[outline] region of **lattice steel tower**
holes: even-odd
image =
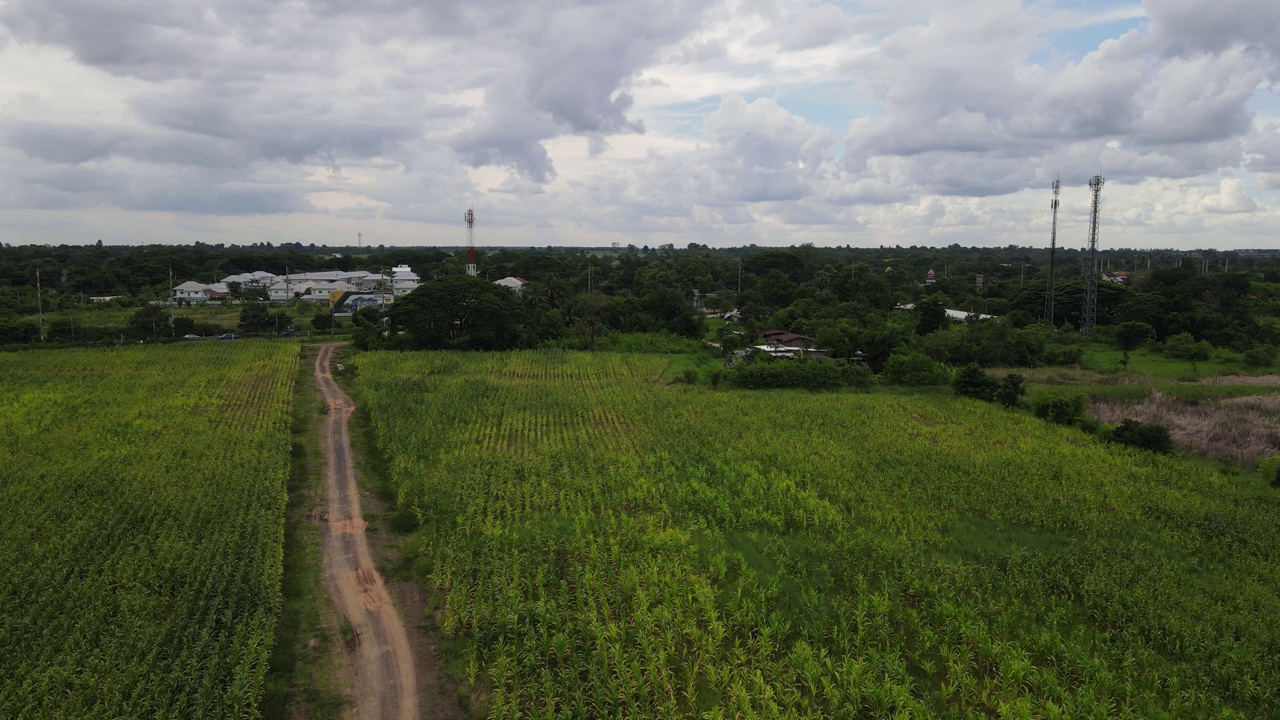
[[[467,227],[466,273],[470,276],[477,276],[478,272],[476,260],[476,251],[474,245],[474,215],[473,210],[469,208],[464,215]]]
[[[1051,243],[1049,259],[1049,271],[1046,292],[1045,317],[1048,323],[1054,324],[1055,311],[1054,307],[1055,295],[1056,242],[1056,230],[1059,202],[1059,197],[1061,184],[1059,179],[1055,179],[1052,185],[1053,197],[1051,201],[1052,216],[1051,235]]]
[[[1090,334],[1096,325],[1098,264],[1097,253],[1100,195],[1105,180],[1100,175],[1096,175],[1088,182],[1092,193],[1092,199],[1089,238],[1088,263],[1083,318],[1080,332],[1085,335]]]

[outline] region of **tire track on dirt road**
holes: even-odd
[[[321,345],[315,363],[315,381],[329,408],[321,441],[326,470],[327,523],[324,527],[323,555],[326,580],[338,608],[354,633],[353,664],[357,717],[361,720],[419,720],[419,705],[414,660],[405,627],[371,558],[365,530],[349,441],[349,417],[355,410],[354,402],[334,381],[330,369],[333,351],[342,344]]]

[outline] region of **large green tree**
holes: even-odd
[[[402,341],[408,347],[419,349],[505,350],[514,347],[519,343],[522,308],[514,292],[477,277],[455,275],[429,280],[396,302],[390,309],[390,319],[395,330],[405,332]]]

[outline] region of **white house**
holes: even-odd
[[[209,298],[209,288],[207,285],[193,281],[186,281],[175,287],[173,298],[174,301],[182,301],[190,303],[205,303]]]
[[[420,278],[406,265],[401,266],[397,266],[393,268],[392,283],[393,294],[398,297],[411,293],[414,290],[420,285]]]
[[[242,288],[261,287],[266,287],[274,283],[278,276],[271,273],[263,271],[254,271],[249,273],[243,273],[230,275],[222,279],[220,283],[227,284],[234,282],[239,283]]]
[[[528,281],[518,277],[513,276],[510,276],[494,281],[494,284],[505,287],[515,292],[520,293],[528,285]]]
[[[321,304],[330,302],[330,292],[350,293],[359,290],[356,286],[349,283],[340,281],[324,282],[309,282],[303,284],[306,289],[302,291],[301,298],[302,302],[309,304]]]

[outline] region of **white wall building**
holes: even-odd
[[[518,293],[522,292],[528,284],[528,281],[518,277],[513,276],[510,276],[494,281],[494,284],[503,286]]]

